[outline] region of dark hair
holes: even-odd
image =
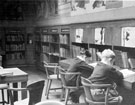
[[[86,57],[91,57],[91,53],[87,50],[85,52]]]

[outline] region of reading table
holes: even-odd
[[[118,91],[120,94],[121,96],[122,94],[123,100],[122,105],[135,105],[135,74],[132,75],[127,77],[123,79],[121,86],[119,86],[117,87]],[[62,68],[67,69],[69,69],[67,68],[71,65],[69,64],[73,64],[73,60],[71,59],[65,59],[67,60],[63,60],[59,61],[59,64]]]
[[[9,83],[9,85],[14,87],[15,88],[19,87],[23,88],[27,86],[28,76],[28,74],[18,68],[4,68],[0,74],[1,76],[0,80],[0,84],[5,83]],[[20,100],[20,98],[23,99],[27,97],[27,92],[18,93],[16,92],[14,93],[15,97],[15,101],[18,100]]]

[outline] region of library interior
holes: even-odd
[[[0,0],[0,105],[135,105],[135,38],[135,0],[68,0]]]

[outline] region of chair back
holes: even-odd
[[[67,72],[66,70],[62,69],[60,69],[59,72],[61,79],[63,87],[73,86],[70,84],[69,86],[69,79],[66,78],[69,76],[71,77],[70,80],[72,80],[72,78],[75,78],[75,83],[73,85],[79,88],[80,86],[80,79],[81,73],[79,72]]]
[[[27,87],[29,91],[30,96],[29,99],[29,105],[34,105],[39,102],[41,101],[41,99],[43,91],[45,81],[43,80],[36,82],[29,85]]]
[[[112,86],[111,84],[94,84],[89,80],[85,78],[81,77],[81,81],[83,86],[86,98],[86,102],[90,104],[91,105],[91,104],[94,105],[108,105],[108,95],[109,91]],[[105,89],[104,101],[103,102],[101,101],[102,102],[96,101],[94,100],[91,90],[93,89]]]
[[[65,104],[59,101],[49,100],[45,100],[47,101],[43,101],[36,104],[37,105],[65,105]]]
[[[58,76],[59,72],[58,73],[59,69],[58,71],[59,68],[58,63],[48,63],[45,61],[43,61],[44,68],[46,73],[47,78],[50,78],[51,73],[52,74],[56,74]],[[58,77],[58,78],[59,78],[60,77]]]

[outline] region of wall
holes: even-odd
[[[104,5],[100,7],[94,7],[94,9],[93,10],[93,5],[95,0],[80,0],[81,2],[83,1],[87,1],[83,4],[79,5],[79,2],[71,2],[68,0],[69,1],[62,4],[62,3],[58,5],[58,10],[57,14],[52,15],[48,15],[48,17],[43,19],[39,19],[39,21],[37,21],[37,25],[40,26],[45,26],[62,25],[69,24],[82,23],[95,22],[110,21],[117,20],[134,19],[135,17],[134,11],[135,7],[135,1],[133,1],[111,0],[110,2],[106,2],[103,0],[105,3],[105,7]],[[75,6],[75,9],[73,9],[73,6]],[[78,7],[81,6],[82,5],[83,7]],[[75,0],[71,0],[73,1]]]

